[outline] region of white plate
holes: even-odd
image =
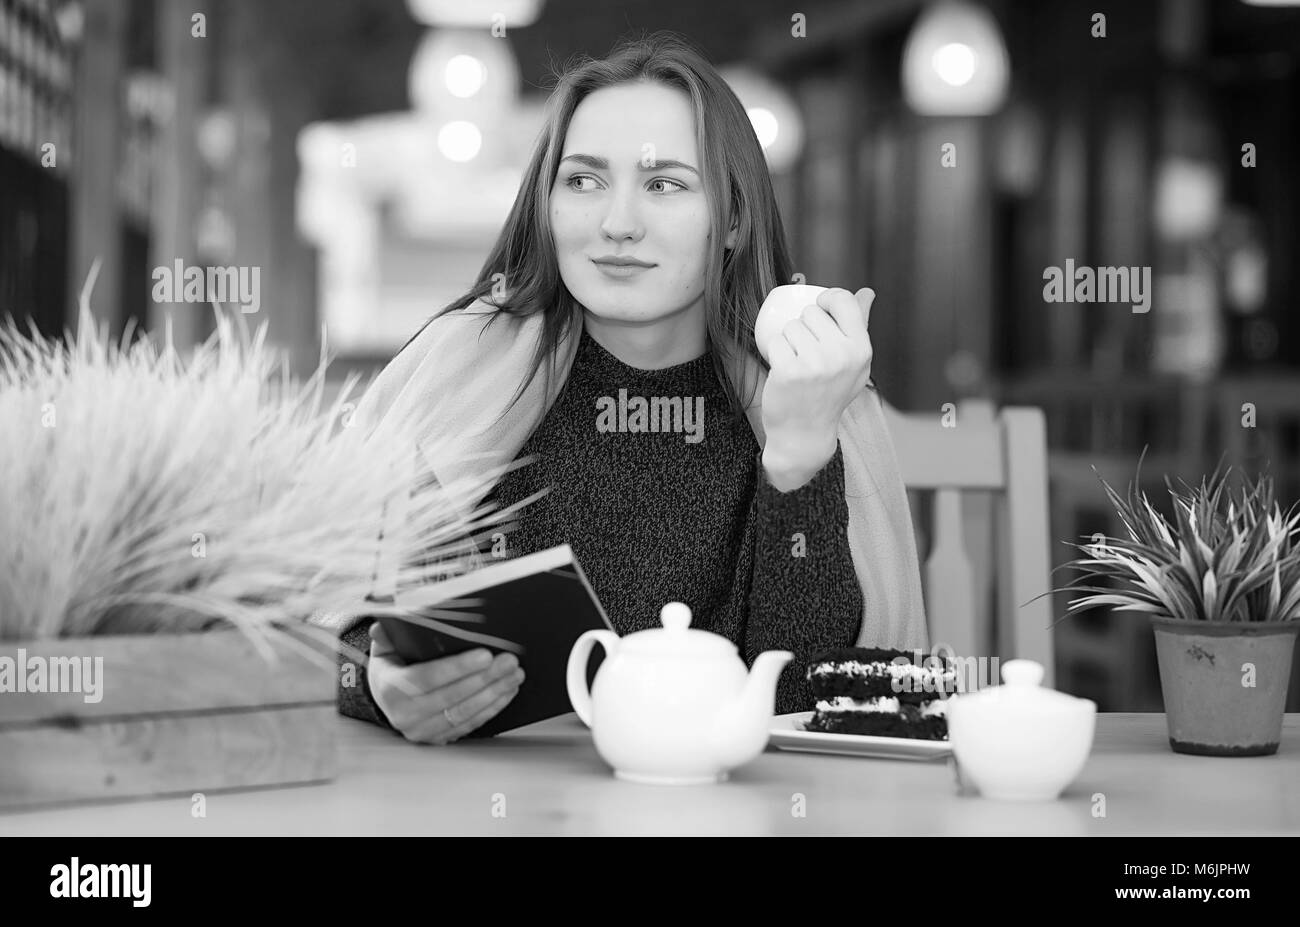
[[[803,724],[812,717],[813,711],[775,716],[770,727],[770,743],[782,750],[884,758],[925,760],[948,756],[951,752],[950,742],[919,739],[813,732],[803,730]]]

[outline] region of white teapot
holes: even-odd
[[[586,631],[574,644],[567,667],[568,696],[578,716],[592,729],[595,748],[621,779],[650,784],[695,784],[725,781],[730,771],[754,759],[767,745],[779,674],[794,655],[787,651],[769,651],[759,655],[749,672],[732,642],[717,634],[690,628],[691,611],[684,603],[671,602],[660,611],[663,628],[640,631],[622,638],[608,630]],[[599,642],[607,652],[589,693],[587,686],[587,667],[592,648]]]

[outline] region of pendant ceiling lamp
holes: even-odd
[[[997,23],[988,10],[974,4],[957,0],[941,0],[926,8],[919,17],[910,35],[903,54],[902,81],[905,98],[912,110],[925,115],[986,115],[997,111],[1005,101],[1009,82],[1009,66],[1007,50]]]
[[[411,102],[415,109],[432,115],[465,117],[503,114],[513,106],[518,96],[519,71],[509,39],[492,37],[487,31],[467,29],[433,29],[426,32],[412,59],[408,75],[408,89]]]
[[[803,122],[798,106],[788,93],[778,84],[751,68],[742,66],[723,67],[720,72],[744,107],[761,145],[770,171],[779,173],[790,168],[798,157],[803,147],[804,135]]]
[[[488,28],[498,24],[504,25],[506,29],[531,25],[539,17],[544,0],[493,0],[489,3],[482,0],[407,0],[408,10],[416,21],[429,26],[483,27]]]

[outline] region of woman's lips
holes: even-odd
[[[600,272],[613,279],[626,279],[635,277],[653,268],[637,265],[620,265],[608,263],[593,262]]]

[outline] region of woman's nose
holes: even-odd
[[[601,231],[608,238],[617,240],[631,238],[639,238],[641,234],[641,225],[635,201],[635,191],[628,192],[615,192],[608,200],[608,208],[601,223]]]

